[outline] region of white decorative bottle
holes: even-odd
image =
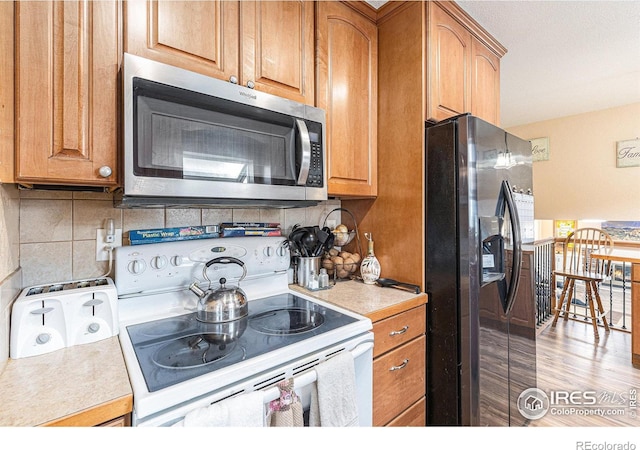
[[[362,261],[360,268],[361,275],[363,280],[365,284],[375,284],[376,280],[379,278],[381,270],[380,264],[374,253],[374,243],[372,238],[371,233],[364,233],[365,238],[368,240],[368,252],[366,257]]]

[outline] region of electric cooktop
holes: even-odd
[[[357,319],[289,293],[248,301],[249,313],[245,318],[223,324],[211,324],[198,321],[195,313],[161,319],[128,326],[126,328],[142,371],[148,390],[153,392],[221,368],[265,354],[282,347],[316,337],[333,330],[357,321]]]

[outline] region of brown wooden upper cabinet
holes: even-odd
[[[16,157],[16,181],[25,184],[53,184],[115,187],[117,183],[118,120],[119,114],[117,76],[121,59],[121,3],[117,1],[83,1],[23,1],[15,3],[15,50],[16,122],[15,135]]]
[[[373,197],[377,195],[377,80],[378,46],[377,27],[371,20],[346,4],[339,2],[317,2],[317,106],[327,111],[327,174],[329,195],[339,197]]]
[[[0,183],[13,183],[15,179],[14,167],[14,4],[10,2],[0,2],[0,59],[1,63],[0,68]]]
[[[314,3],[309,1],[199,1],[133,0],[126,2],[125,51],[136,55],[217,78],[231,81],[266,92],[313,106],[315,99],[314,76]]]
[[[469,112],[493,124],[499,125],[499,109],[500,59],[506,51],[502,46],[485,33],[467,16],[462,15],[459,9],[446,5],[450,2],[429,3],[427,10],[428,38],[427,42],[428,86],[426,119],[438,121],[463,113]],[[477,31],[486,40],[480,41],[473,31]]]

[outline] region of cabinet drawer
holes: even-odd
[[[131,421],[130,420],[130,415],[126,415],[106,422],[98,426],[105,427],[126,427],[130,426]]]
[[[426,305],[418,307],[377,322],[373,324],[374,340],[374,358],[390,350],[411,340],[420,335],[425,333],[426,323]]]
[[[386,425],[388,427],[421,427],[426,425],[426,398],[422,397],[419,401],[415,403]]]
[[[410,342],[374,360],[373,365],[373,426],[383,426],[415,402],[425,395],[425,377],[426,337],[423,335]]]

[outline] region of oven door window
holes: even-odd
[[[294,119],[288,116],[214,97],[141,79],[134,78],[134,175],[157,178],[198,179],[239,183],[273,185],[295,185],[296,132]]]

